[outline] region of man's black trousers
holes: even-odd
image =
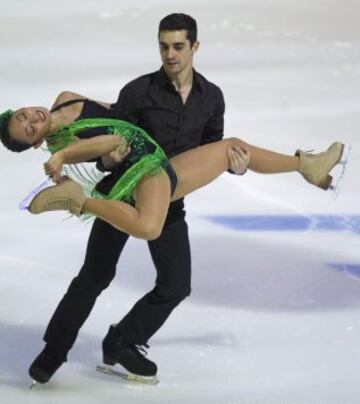
[[[117,328],[121,335],[133,344],[144,345],[148,340],[164,323],[172,311],[184,298],[190,294],[191,269],[190,249],[187,226],[183,214],[175,219],[167,220],[162,233],[158,239],[148,242],[151,254],[157,273],[156,284],[153,290],[148,293],[137,302],[126,316],[118,323]],[[117,262],[129,236],[113,227],[100,219],[96,219],[93,225],[88,242],[85,261],[77,277],[73,279],[66,293],[60,302],[48,325],[44,338],[45,342],[54,349],[66,352],[70,350],[76,339],[78,332],[90,313],[95,303],[96,299],[110,283],[115,275]]]

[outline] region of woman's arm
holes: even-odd
[[[124,139],[124,144],[118,147],[107,155],[101,156],[101,160],[102,164],[105,169],[106,170],[110,170],[122,163],[127,155],[131,152],[131,148],[125,140]]]
[[[124,139],[119,136],[115,135],[100,135],[88,139],[84,139],[78,140],[58,152],[62,155],[63,164],[74,164],[84,162],[108,154],[124,143]]]
[[[91,100],[108,109],[112,108],[111,107],[111,103],[102,102],[102,101],[93,100],[82,95],[69,91],[64,91],[59,94],[54,103],[52,107],[54,107],[53,108],[62,103],[76,99],[80,99],[83,100],[87,99]]]
[[[55,179],[59,178],[61,169],[63,164],[74,164],[84,162],[110,153],[124,143],[124,139],[119,136],[113,135],[100,135],[89,139],[79,140],[69,145],[63,149],[53,154],[49,160],[44,165],[45,173]]]

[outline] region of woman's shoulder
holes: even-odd
[[[62,91],[57,97],[52,107],[53,108],[57,106],[66,102],[71,101],[77,99],[85,99],[87,98],[79,94],[69,91]]]

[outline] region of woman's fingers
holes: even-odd
[[[116,162],[122,162],[125,157],[130,153],[131,149],[131,148],[128,144],[125,149],[125,147],[118,148],[109,154],[110,157]]]
[[[50,177],[56,182],[56,179],[60,176],[61,166],[60,169],[59,169],[56,164],[51,164],[53,163],[49,160],[48,162],[44,163],[44,170],[46,175]]]

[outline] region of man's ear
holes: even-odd
[[[42,144],[43,143],[43,139],[41,139],[39,140],[31,146],[34,148],[35,149],[39,148]]]
[[[194,54],[198,49],[200,45],[200,43],[201,42],[197,41],[192,45],[192,54]]]

